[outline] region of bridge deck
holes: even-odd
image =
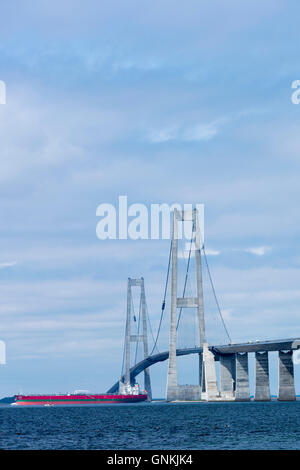
[[[300,338],[291,338],[289,339],[282,339],[274,340],[258,341],[243,343],[233,343],[226,345],[209,346],[209,349],[214,353],[217,358],[220,355],[232,354],[242,352],[257,352],[270,351],[291,350],[300,349]],[[150,356],[136,364],[135,366],[130,369],[130,376],[132,380],[145,369],[158,362],[161,362],[167,360],[169,356],[169,351],[165,351],[151,356]],[[179,349],[176,350],[176,355],[180,356],[192,354],[198,354],[202,352],[202,348],[198,347],[193,348]],[[118,390],[119,382],[118,380],[106,393],[113,393]],[[124,375],[121,379],[124,380]]]

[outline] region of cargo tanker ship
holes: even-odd
[[[126,387],[125,393],[109,394],[96,394],[82,393],[77,391],[73,393],[47,395],[49,394],[41,395],[38,394],[34,395],[29,395],[19,394],[15,396],[15,399],[11,405],[23,405],[31,406],[35,405],[42,406],[77,405],[94,405],[109,404],[132,403],[146,401],[148,397],[146,392],[140,392],[138,385],[130,387]]]

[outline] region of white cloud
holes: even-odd
[[[154,131],[150,133],[149,138],[150,142],[155,143],[161,143],[170,141],[177,140],[178,136],[178,131],[179,130],[174,127],[169,127],[158,130],[154,130]]]
[[[189,257],[190,248],[190,244],[189,242],[185,244],[185,249],[181,251],[179,249],[178,253],[178,257],[184,259],[188,259]],[[205,249],[205,252],[207,256],[218,256],[221,252],[222,251],[211,249]],[[190,257],[194,257],[195,250],[195,246],[193,245],[192,245]]]
[[[15,266],[18,263],[15,261],[11,261],[9,262],[4,262],[0,263],[0,269],[4,269],[3,268]]]
[[[223,318],[226,322],[226,320],[231,320],[233,315],[233,313],[232,309],[228,308],[229,309],[222,309],[221,313],[222,313]]]
[[[258,256],[262,256],[266,254],[271,251],[272,248],[268,246],[261,246],[257,247],[250,247],[243,250],[249,253],[254,254]]]
[[[153,70],[160,68],[161,64],[157,59],[153,59],[137,58],[134,59],[129,58],[121,60],[117,60],[113,62],[112,67],[114,71],[125,70],[131,70],[133,69],[146,71]]]
[[[206,255],[211,256],[218,256],[221,252],[222,251],[211,249],[205,249],[205,251]]]
[[[215,122],[208,124],[199,124],[188,129],[184,131],[183,135],[181,139],[181,140],[189,142],[196,141],[209,140],[216,136],[218,132],[218,124],[216,120]]]
[[[219,132],[222,127],[227,124],[239,120],[252,114],[262,113],[261,109],[246,109],[238,112],[231,113],[226,116],[224,116],[207,123],[198,123],[187,125],[170,125],[154,131],[150,133],[149,138],[150,142],[156,143],[172,141],[177,142],[192,142],[207,141],[213,139]]]
[[[173,142],[189,142],[206,141],[211,139],[216,136],[219,130],[220,125],[223,120],[220,119],[207,124],[201,123],[193,125],[188,127],[184,126],[170,126],[157,130],[152,131],[148,136],[148,140],[153,143]]]

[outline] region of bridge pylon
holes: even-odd
[[[197,308],[198,335],[199,347],[206,347],[204,312],[203,291],[201,259],[201,242],[198,212],[196,209],[189,211],[181,211],[174,208],[173,217],[173,226],[171,256],[171,303],[170,326],[170,340],[166,400],[171,401],[181,400],[196,401],[201,399],[202,392],[206,391],[208,375],[212,375],[205,373],[205,369],[209,366],[208,372],[213,372],[210,370],[211,362],[207,358],[203,360],[203,354],[199,353],[199,385],[179,386],[178,381],[176,351],[177,308]],[[193,225],[192,232],[192,241],[194,243],[195,255],[196,282],[196,297],[178,297],[178,232],[178,224],[186,221],[191,221]]]
[[[130,370],[130,355],[131,343],[136,343],[143,342],[143,347],[144,359],[148,357],[149,354],[148,347],[147,318],[146,296],[145,295],[144,278],[142,277],[137,279],[128,278],[127,291],[127,310],[126,321],[125,344],[125,366],[124,383],[120,382],[120,387],[126,386],[125,388],[131,385]],[[138,334],[131,334],[132,318],[133,318],[132,287],[136,286],[140,288],[140,311],[142,323],[142,328],[140,333],[138,330]],[[144,369],[144,385],[148,395],[148,401],[152,401],[152,394],[149,368]]]

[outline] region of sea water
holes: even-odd
[[[158,402],[137,404],[61,407],[27,407],[5,406],[0,407],[0,449],[7,449],[300,449],[300,401],[288,403],[272,401],[264,403],[178,403],[170,404]]]

